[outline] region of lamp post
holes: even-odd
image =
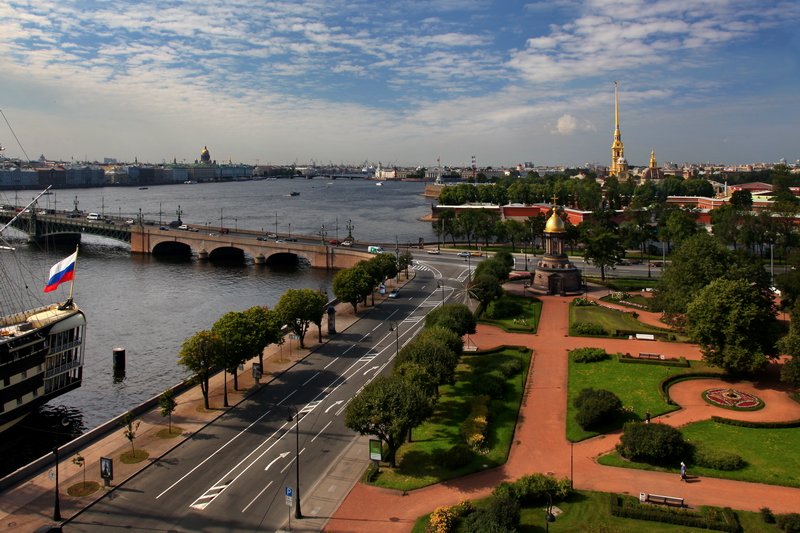
[[[442,304],[444,304],[444,285],[441,281],[437,281],[437,287],[440,288],[441,288],[442,296]]]
[[[390,321],[390,331],[395,331],[396,335],[396,353],[399,353],[399,327],[396,321]]]
[[[353,240],[352,233],[353,226],[352,225],[351,220],[348,220],[348,224],[346,227],[346,228],[348,231],[348,240]]]
[[[61,520],[59,493],[59,438],[58,440],[60,426],[67,427],[70,422],[66,417],[63,417],[56,426],[56,442],[53,451],[55,458],[55,483],[54,506],[53,518],[56,522]]]
[[[295,407],[289,406],[287,408],[289,415],[286,422],[290,422],[296,419],[295,427],[296,431],[296,485],[294,493],[295,501],[295,518],[299,519],[304,518],[301,511],[300,494],[300,477],[299,454],[299,428],[300,414]],[[292,410],[294,410],[294,415],[292,415]]]
[[[235,232],[238,232],[238,219],[236,218],[234,218],[235,224]]]
[[[552,499],[552,495],[548,493],[548,505],[545,518],[546,524],[546,532],[550,533],[549,532],[549,524],[555,522],[556,520],[555,516],[552,512],[552,506],[553,508]]]
[[[220,211],[220,229],[223,229],[223,209],[221,206]]]

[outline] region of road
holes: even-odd
[[[67,524],[65,532],[105,532],[113,530],[191,532],[273,532],[285,527],[291,508],[286,503],[286,487],[292,487],[294,498],[298,498],[296,452],[299,448],[301,498],[311,490],[355,436],[343,424],[344,408],[360,389],[379,375],[388,373],[397,350],[411,340],[423,327],[425,314],[443,302],[450,302],[461,295],[468,268],[460,258],[442,257],[419,265],[416,277],[401,290],[397,298],[389,299],[364,315],[360,320],[211,425],[195,435]],[[296,409],[300,414],[299,428],[295,418],[288,420]],[[305,515],[314,515],[314,509],[301,509]]]

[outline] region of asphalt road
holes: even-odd
[[[300,451],[300,497],[310,491],[356,435],[343,425],[344,408],[360,389],[379,375],[389,372],[396,351],[412,339],[423,327],[425,314],[443,302],[451,302],[462,295],[467,269],[461,258],[437,257],[435,261],[420,263],[415,279],[402,288],[397,298],[388,299],[350,327],[219,419],[114,491],[65,526],[65,532],[105,532],[117,530],[159,532],[273,532],[285,527],[292,508],[286,505],[286,487],[292,487],[294,499],[298,497],[296,477],[296,449]],[[297,409],[300,413],[300,422],[287,420]],[[303,509],[305,516],[314,515],[314,509]]]

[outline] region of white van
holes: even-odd
[[[370,246],[369,245],[368,250],[369,253],[380,254],[384,253],[384,250],[379,246]]]
[[[100,220],[100,215],[96,213],[89,213],[87,216],[87,220]]]

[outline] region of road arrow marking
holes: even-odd
[[[373,367],[364,372],[363,375],[365,375],[374,370],[378,368],[380,368],[380,366],[373,366]]]
[[[325,410],[325,413],[327,413],[334,407],[344,402],[344,400],[340,400],[335,402]]]
[[[265,467],[265,471],[269,469],[273,464],[279,460],[285,458],[288,454],[289,456],[289,452],[283,452],[276,458]]]

